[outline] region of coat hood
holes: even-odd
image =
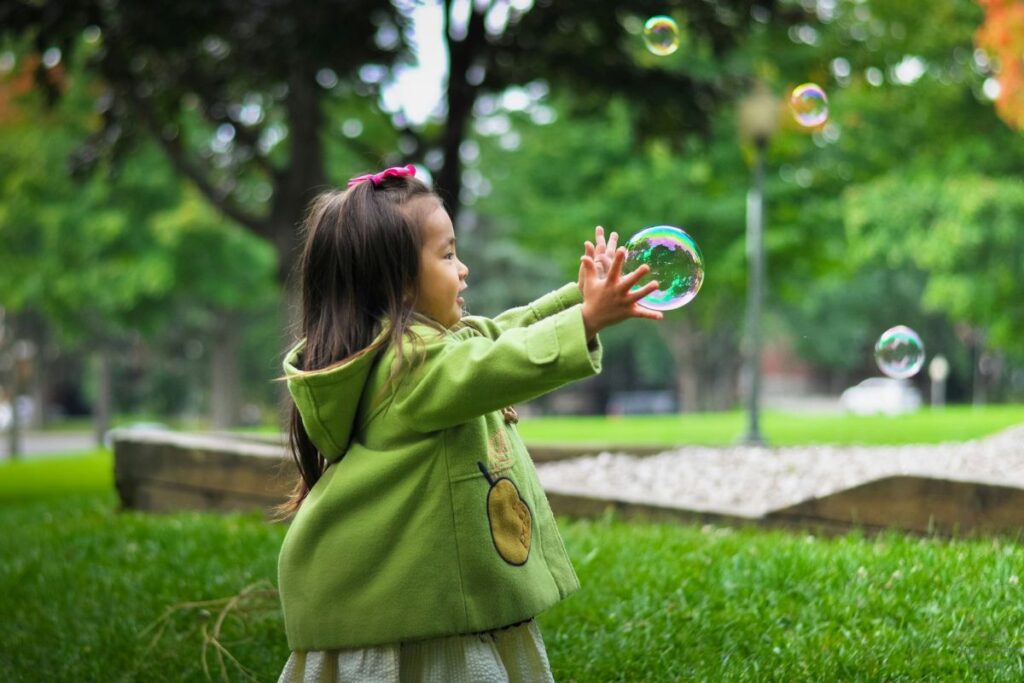
[[[304,338],[287,353],[283,365],[289,391],[299,411],[306,432],[323,457],[330,462],[337,460],[346,450],[352,435],[356,416],[373,367],[383,348],[374,344],[337,365],[327,369],[315,371],[303,371],[298,368],[300,355],[304,351],[306,343]]]

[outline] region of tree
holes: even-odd
[[[997,112],[1008,125],[1018,130],[1024,129],[1024,55],[1024,5],[1014,0],[977,0],[985,12],[984,21],[977,31],[975,38],[978,45],[996,56],[999,93],[995,102]]]
[[[847,223],[859,263],[883,260],[893,269],[918,268],[928,275],[922,295],[924,306],[985,330],[989,344],[1024,360],[1024,341],[1019,334],[1024,325],[1024,285],[1018,276],[1024,267],[1024,236],[1019,227],[1024,219],[1024,189],[1018,181],[989,178],[977,175],[950,177],[925,176],[912,178],[887,176],[849,192],[846,198]]]
[[[984,15],[976,3],[966,0],[928,4],[875,0],[866,3],[839,2],[813,26],[799,27],[792,33],[797,46],[776,49],[781,73],[802,73],[824,86],[830,98],[830,122],[816,131],[801,131],[792,126],[775,140],[772,153],[781,173],[770,191],[770,227],[785,223],[803,244],[789,261],[784,277],[774,279],[779,305],[801,354],[827,368],[835,389],[855,376],[875,372],[870,350],[879,332],[897,323],[911,324],[924,334],[931,350],[942,349],[959,372],[973,373],[961,329],[968,321],[961,310],[927,301],[934,284],[934,267],[915,259],[896,260],[896,254],[906,254],[926,214],[907,208],[920,206],[921,192],[945,189],[929,184],[939,177],[1013,177],[1024,173],[1024,143],[1017,133],[998,122],[983,84],[990,74],[988,61],[973,46],[973,36]],[[876,182],[887,186],[886,205],[876,201],[872,219],[857,230],[849,224],[859,212],[852,207],[876,195]],[[894,227],[884,232],[888,243],[876,242],[875,217]],[[989,322],[1002,315],[996,306],[985,312]],[[872,257],[854,257],[868,253],[861,241],[873,244]],[[778,257],[774,252],[769,260],[774,276]],[[959,191],[976,192],[976,185],[958,186]]]
[[[770,315],[775,333],[787,335],[803,357],[818,364],[833,390],[846,385],[854,375],[872,372],[871,348],[882,330],[900,321],[917,326],[933,344],[957,344],[957,313],[921,305],[930,273],[917,263],[896,267],[882,261],[855,261],[862,233],[843,229],[849,213],[843,192],[883,176],[911,179],[924,172],[1014,174],[1024,171],[1021,139],[997,123],[980,85],[987,74],[971,50],[972,35],[982,14],[972,1],[958,0],[922,12],[920,5],[876,0],[869,3],[841,2],[795,26],[757,23],[719,77],[730,83],[728,74],[761,73],[781,97],[795,84],[813,79],[826,87],[832,108],[829,123],[819,130],[802,129],[787,113],[769,151],[767,235]],[[652,222],[675,222],[691,230],[704,250],[709,269],[704,288],[695,302],[661,326],[667,343],[675,344],[679,382],[701,387],[700,401],[717,378],[731,378],[745,277],[742,199],[749,181],[729,104],[718,108],[707,136],[646,137],[636,134],[637,109],[629,98],[609,96],[603,107],[583,116],[577,91],[561,91],[511,112],[496,98],[483,97],[477,157],[469,167],[470,189],[479,188],[475,209],[502,231],[488,230],[487,239],[506,234],[539,258],[572,265],[585,231],[598,222],[628,234]],[[729,405],[727,397],[711,404]],[[995,306],[986,315],[1000,315]]]
[[[95,47],[81,56],[105,86],[95,94],[105,125],[88,138],[75,156],[78,167],[87,167],[104,158],[120,159],[145,138],[157,143],[178,174],[190,180],[201,194],[224,215],[276,246],[280,282],[285,282],[298,247],[296,225],[313,194],[329,182],[327,162],[337,147],[349,166],[379,163],[394,137],[378,138],[370,145],[345,139],[331,117],[344,110],[371,110],[380,85],[358,75],[367,64],[388,65],[395,60],[402,45],[403,16],[390,6],[368,0],[310,4],[280,0],[261,3],[211,3],[191,1],[145,4],[84,0],[76,2],[7,3],[0,10],[0,32],[10,40],[30,41],[37,54],[72,60],[82,36]],[[59,96],[42,63],[36,71],[38,84],[54,102]]]
[[[23,87],[25,71],[17,73],[0,90],[8,95],[0,137],[0,231],[5,249],[0,250],[0,305],[13,311],[35,311],[45,316],[58,342],[96,354],[100,366],[95,415],[98,438],[106,431],[113,399],[109,391],[112,366],[137,337],[157,338],[182,321],[182,309],[198,307],[210,313],[204,326],[225,344],[237,343],[238,325],[225,324],[273,300],[273,257],[253,236],[228,228],[192,192],[184,191],[159,151],[145,144],[117,167],[104,162],[96,173],[77,179],[67,173],[68,158],[77,145],[100,125],[91,112],[94,83],[81,72],[51,74],[64,93],[59,106],[45,108],[38,101],[39,90]],[[237,409],[237,360],[220,358],[213,365],[214,406],[223,406],[220,423],[229,423]]]
[[[179,174],[190,179],[204,196],[224,214],[276,246],[282,283],[290,272],[297,249],[296,224],[313,193],[339,175],[339,168],[395,160],[396,142],[406,139],[407,156],[422,157],[434,146],[443,154],[437,183],[453,216],[457,213],[461,180],[460,150],[478,94],[548,77],[599,98],[612,91],[656,95],[637,124],[645,130],[657,123],[659,130],[703,130],[722,95],[721,87],[705,75],[684,70],[653,72],[637,60],[638,36],[624,34],[623,23],[636,27],[643,16],[662,10],[659,3],[540,2],[528,11],[503,1],[443,3],[445,34],[450,60],[443,128],[439,135],[429,126],[417,131],[399,114],[388,118],[377,102],[391,66],[407,57],[405,35],[411,4],[337,0],[313,5],[286,0],[212,5],[194,0],[153,5],[83,0],[71,6],[53,1],[5,6],[0,12],[1,35],[30,40],[39,54],[56,49],[67,56],[84,31],[97,45],[87,62],[110,88],[100,96],[106,125],[81,151],[77,158],[86,164],[108,152],[127,150],[145,133],[160,145]],[[750,21],[751,7],[766,11],[775,3],[734,0],[728,3],[689,3],[685,8],[688,30],[707,61],[727,54]],[[337,118],[352,113],[394,126],[374,125],[375,135],[340,136]],[[37,81],[54,100],[59,94],[40,68]],[[657,95],[671,93],[673,105],[666,105]],[[245,201],[247,191],[258,201]]]

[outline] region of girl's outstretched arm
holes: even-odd
[[[419,361],[397,388],[387,411],[416,431],[427,432],[449,428],[496,410],[537,397],[568,383],[600,372],[601,349],[599,344],[588,344],[581,303],[529,325],[508,329],[495,338],[481,335],[468,328],[422,340],[424,346],[418,353]]]
[[[509,329],[531,325],[541,320],[582,302],[582,293],[576,283],[569,283],[556,290],[542,296],[529,304],[510,309],[491,319],[480,316],[466,316],[462,319],[489,338],[496,338]]]
[[[549,293],[526,305],[510,309],[491,319],[478,316],[466,316],[465,320],[487,336],[495,338],[508,329],[529,325],[575,305],[583,302],[582,289],[583,284],[582,276],[576,284],[569,284]],[[603,226],[596,226],[594,243],[588,240],[584,244],[584,254],[594,259],[600,278],[605,277],[610,270],[617,246],[618,234],[613,231],[606,242]]]

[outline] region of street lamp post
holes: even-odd
[[[764,157],[768,142],[778,126],[778,103],[765,86],[759,82],[750,95],[740,103],[740,127],[742,135],[753,143],[754,159],[750,189],[747,196],[746,213],[746,238],[748,267],[748,289],[746,319],[745,359],[748,394],[747,398],[748,416],[746,432],[741,438],[742,444],[762,446],[767,444],[760,429],[761,360],[762,338],[761,322],[764,297],[764,278],[765,262],[763,238],[764,226]]]

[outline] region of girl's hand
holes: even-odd
[[[595,226],[595,243],[585,241],[585,255],[593,259],[597,269],[598,277],[605,278],[610,270],[617,245],[618,234],[614,231],[606,243],[603,226]],[[581,274],[579,281],[579,288],[583,291],[583,279]]]
[[[604,230],[602,226],[596,226],[595,231],[595,244],[591,244],[588,240],[585,244],[585,249],[586,255],[591,256],[594,260],[598,270],[599,277],[605,278],[610,270],[613,262],[613,256],[616,252],[618,239],[618,234],[613,231],[606,244],[604,234]]]
[[[589,255],[581,256],[580,279],[584,300],[582,312],[587,339],[591,340],[600,330],[633,317],[660,320],[664,317],[660,311],[650,310],[639,305],[638,301],[659,288],[657,281],[653,281],[634,291],[629,291],[651,269],[645,264],[630,273],[622,276],[622,268],[626,254],[626,248],[617,248],[614,252],[609,268],[604,277],[600,276],[595,258]]]

